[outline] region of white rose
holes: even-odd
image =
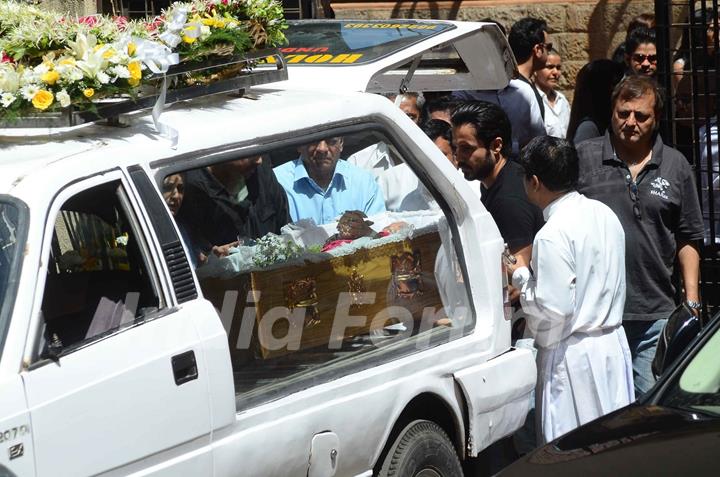
[[[67,76],[68,80],[72,81],[73,82],[81,81],[84,77],[82,71],[77,68],[73,68],[68,72]]]
[[[106,73],[102,71],[98,71],[96,75],[96,77],[100,83],[105,84],[106,84],[110,82],[110,76]]]
[[[12,67],[8,66],[4,67],[0,66],[0,90],[6,92],[10,92],[14,93],[19,89],[20,85],[20,75]]]
[[[38,76],[38,77],[48,72],[50,68],[44,63],[42,63],[33,68],[34,73]]]
[[[60,91],[55,95],[56,99],[60,102],[61,107],[66,107],[70,106],[71,102],[71,99],[69,95],[66,91],[65,89],[64,89]]]
[[[126,66],[122,65],[117,65],[110,68],[110,73],[116,77],[125,79],[130,78],[130,74],[128,69]]]

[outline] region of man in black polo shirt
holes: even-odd
[[[588,197],[602,201],[614,211],[624,228],[626,240],[626,272],[627,290],[623,321],[632,355],[636,394],[641,397],[654,383],[651,366],[660,333],[668,317],[675,307],[672,275],[676,256],[688,306],[699,310],[699,241],[703,239],[703,223],[692,171],[686,159],[676,150],[664,145],[657,131],[662,105],[662,97],[654,80],[648,77],[634,75],[625,78],[617,85],[611,97],[612,107],[611,129],[602,137],[585,141],[578,146],[580,165],[579,191]]]
[[[523,266],[529,266],[534,236],[544,223],[541,209],[529,202],[523,184],[524,171],[520,165],[507,159],[511,146],[511,125],[505,112],[497,105],[483,101],[474,101],[461,104],[454,111],[452,116],[453,138],[457,164],[467,180],[480,180],[482,184],[481,200],[495,221],[502,236],[509,248]]]

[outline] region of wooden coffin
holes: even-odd
[[[323,261],[254,272],[226,280],[210,278],[201,282],[204,295],[220,310],[226,290],[238,290],[239,296],[228,332],[232,351],[236,352],[241,320],[247,306],[254,306],[245,300],[249,291],[253,291],[256,322],[253,340],[262,358],[281,356],[299,349],[328,349],[331,339],[336,347],[354,336],[368,334],[373,319],[376,315],[390,306],[403,307],[411,314],[416,331],[426,306],[435,311],[442,306],[434,278],[435,259],[441,244],[438,232],[431,232],[413,238],[358,250],[348,255],[329,258]],[[351,316],[367,316],[364,325],[345,328],[341,335],[331,336],[335,316],[341,297]],[[277,348],[277,340],[289,335],[300,336],[299,345],[290,350],[286,347]],[[360,293],[374,293],[374,303],[360,303]],[[293,312],[293,320],[276,317]]]

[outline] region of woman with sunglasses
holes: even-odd
[[[638,74],[651,77],[655,77],[657,70],[657,58],[656,35],[655,30],[643,27],[639,27],[632,31],[626,40],[626,61],[628,74]]]

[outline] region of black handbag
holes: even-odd
[[[660,335],[652,365],[652,372],[656,377],[660,376],[669,365],[686,349],[689,344],[698,334],[701,330],[701,322],[699,317],[694,314],[692,309],[688,307],[686,303],[681,303],[672,313],[669,317]]]

